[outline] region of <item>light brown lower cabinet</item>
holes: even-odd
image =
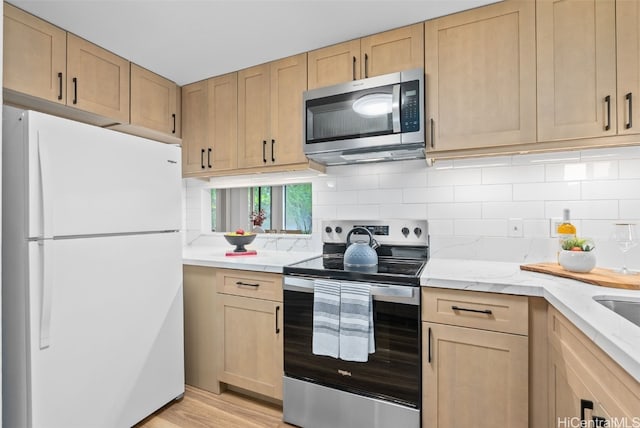
[[[627,427],[640,426],[640,383],[634,379],[570,322],[554,308],[550,307],[548,313],[549,366],[548,376],[549,398],[549,418],[548,426],[553,427],[569,426],[608,427]]]
[[[422,419],[423,426],[442,428],[478,427],[528,427],[528,395],[529,339],[527,335],[527,298],[507,295],[451,290],[423,289],[422,339],[423,343],[422,371],[423,385]],[[507,331],[524,331],[524,334],[514,334]],[[447,319],[447,324],[432,321]]]
[[[218,381],[276,399],[282,400],[283,354],[283,331],[282,276],[278,274],[219,269],[217,273],[217,285],[218,293],[215,311],[216,321],[215,335],[218,367],[217,371]]]
[[[184,265],[183,270],[185,360],[185,383],[215,393],[220,393],[220,388],[217,376],[217,364],[216,359],[218,355],[215,349],[216,320],[215,311],[217,298],[216,287],[216,269],[207,267]]]

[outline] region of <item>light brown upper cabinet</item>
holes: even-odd
[[[211,150],[208,139],[206,126],[208,115],[208,85],[206,80],[182,86],[182,120],[183,124],[182,143],[182,165],[183,175],[192,175],[204,172],[209,169],[206,158],[209,150]]]
[[[131,124],[151,129],[176,137],[180,137],[180,129],[179,88],[175,83],[143,68],[135,64],[131,64]]]
[[[360,79],[360,39],[354,40],[330,46],[312,51],[308,53],[308,88],[312,89]]]
[[[615,0],[537,0],[537,13],[538,139],[542,141],[615,135],[617,119],[616,65]]]
[[[67,105],[102,116],[111,118],[120,123],[129,123],[129,116],[130,65],[128,61],[102,48],[72,34],[68,32],[67,37]]]
[[[424,61],[424,23],[416,24],[372,35],[361,39],[361,76],[366,78],[404,70],[423,67]]]
[[[617,0],[616,5],[617,61],[617,100],[618,134],[631,134],[640,133],[640,11],[640,3],[636,0]],[[633,105],[635,101],[635,109]]]
[[[455,150],[536,142],[536,68],[535,45],[535,3],[530,1],[507,1],[425,22],[425,63],[428,130],[427,145],[429,151]]]
[[[315,50],[308,53],[308,88],[312,89],[369,77],[415,68],[423,68],[424,60],[424,23],[411,25]]]
[[[248,168],[303,163],[307,161],[302,149],[302,94],[306,90],[307,70],[306,53],[242,70],[238,72],[238,168]]]
[[[235,72],[187,85],[182,88],[182,105],[183,127],[182,147],[183,167],[183,175],[187,176],[210,175],[217,171],[228,171],[237,167],[237,74]]]
[[[3,88],[47,100],[65,105],[66,99],[66,32],[7,3],[4,3],[4,17]]]

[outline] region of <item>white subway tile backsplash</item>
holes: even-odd
[[[454,220],[448,219],[435,219],[429,218],[429,232],[430,236],[454,236]]]
[[[603,199],[613,200],[630,199],[637,199],[640,194],[640,179],[636,180],[597,181],[589,181],[582,183],[582,199],[586,200]]]
[[[337,191],[353,190],[376,189],[379,187],[379,176],[374,174],[369,175],[345,176],[337,177]]]
[[[358,192],[354,190],[350,191],[331,191],[329,192],[321,191],[317,193],[317,204],[322,205],[338,205],[353,204],[357,199]]]
[[[565,208],[570,209],[571,220],[580,219],[613,219],[618,218],[618,204],[607,200],[599,201],[569,201],[565,202],[555,201],[550,201],[545,203],[545,217],[550,218],[557,217],[561,217]]]
[[[454,198],[454,186],[445,186],[441,187],[415,188],[403,189],[403,203],[424,203],[447,202],[453,202]]]
[[[628,147],[593,149],[578,151],[436,161],[431,168],[422,160],[327,167],[327,174],[311,177],[314,225],[314,238],[308,241],[318,252],[320,245],[318,236],[320,220],[337,218],[354,219],[424,218],[429,219],[430,235],[435,238],[433,250],[441,255],[463,257],[531,261],[549,260],[555,257],[556,239],[549,236],[549,218],[562,216],[562,209],[569,208],[579,235],[597,239],[599,248],[610,252],[616,248],[610,240],[613,222],[622,221],[637,221],[640,229],[640,145]],[[206,189],[217,183],[221,188],[227,181],[221,179],[206,181],[186,178],[183,182],[183,226],[187,243],[197,238],[207,227],[209,198]],[[508,218],[523,218],[523,238],[508,237]],[[620,254],[608,254],[606,260],[618,260]],[[254,183],[257,178],[248,175],[246,183]],[[243,180],[234,179],[227,182],[234,186]],[[286,183],[288,175],[282,174],[282,182]]]
[[[545,169],[544,165],[524,165],[522,166],[516,166],[489,168],[482,168],[482,184],[500,184],[523,183],[545,182]]]
[[[451,169],[439,170],[434,168],[428,169],[427,178],[427,186],[431,187],[436,186],[459,185],[468,185],[481,184],[481,169]]]
[[[428,205],[428,213],[429,219],[480,219],[482,214],[482,208],[481,203],[435,203]]]
[[[550,225],[547,219],[541,220],[523,220],[523,232],[524,238],[550,238]]]
[[[510,201],[508,202],[482,202],[482,219],[489,219],[520,218],[527,219],[540,219],[545,218],[545,206],[544,201],[537,201],[515,202]]]
[[[363,190],[358,192],[358,197],[357,202],[361,204],[396,204],[402,202],[402,191],[398,189],[380,189],[376,190]]]
[[[454,190],[454,202],[471,202],[494,201],[507,201],[512,200],[512,184],[501,184],[499,185],[485,185],[463,186],[456,186]]]
[[[640,178],[640,159],[631,159],[627,160],[619,160],[620,176],[621,179],[629,179]]]
[[[455,236],[481,236],[504,237],[508,236],[508,223],[506,219],[502,220],[475,220],[459,219],[454,222]]]
[[[518,183],[513,185],[513,198],[515,201],[554,200],[579,200],[581,192],[580,183],[576,182],[562,182],[558,183]]]
[[[640,220],[640,198],[635,200],[623,200],[619,201],[619,219],[636,219]]]
[[[618,161],[610,160],[604,161],[570,163],[564,164],[552,164],[546,165],[546,182],[561,181],[597,180],[605,180],[609,179],[613,180],[618,178]]]
[[[413,188],[426,188],[427,184],[427,172],[425,168],[423,171],[413,172],[408,172],[403,174],[397,173],[379,176],[379,188],[384,189],[394,188],[398,189]]]
[[[356,220],[361,219],[381,219],[380,212],[380,207],[377,205],[366,205],[366,206],[355,204],[357,205],[341,205],[336,207],[336,219],[342,219],[347,220],[352,219]]]
[[[379,206],[379,214],[380,218],[385,219],[399,218],[404,219],[428,219],[427,210],[427,204],[408,204],[385,204]]]
[[[612,148],[604,148],[584,150],[580,152],[580,158],[582,161],[595,160],[606,160],[640,158],[640,145],[633,146]]]

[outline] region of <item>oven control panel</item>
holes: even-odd
[[[379,244],[400,245],[428,245],[428,224],[427,220],[395,219],[391,220],[326,220],[322,222],[322,243],[345,243],[347,236],[352,229],[357,228],[363,228],[368,230]],[[364,234],[364,232],[355,231],[353,235]],[[352,242],[359,239],[352,237]]]

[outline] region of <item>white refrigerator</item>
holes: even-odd
[[[181,250],[181,148],[31,111],[3,107],[2,330],[3,427],[11,428],[129,427],[184,393],[183,308]]]

